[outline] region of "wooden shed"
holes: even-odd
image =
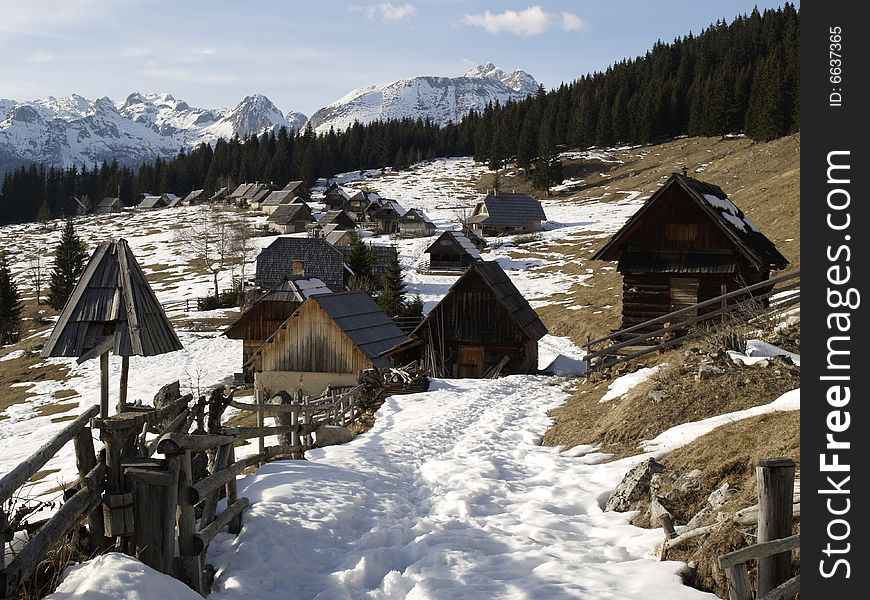
[[[323,203],[327,210],[338,210],[342,208],[353,194],[358,192],[354,190],[349,191],[334,183],[327,187],[324,193]]]
[[[144,209],[149,210],[163,208],[167,206],[167,202],[163,195],[147,195],[137,204],[137,209]]]
[[[307,298],[316,294],[332,293],[321,280],[315,278],[305,279],[300,278],[285,280],[261,296],[247,309],[239,317],[224,333],[227,338],[243,340],[242,365],[246,364],[254,353]],[[244,369],[246,381],[253,382],[253,373],[251,368]]]
[[[473,262],[481,260],[478,249],[467,237],[457,231],[445,231],[424,251],[429,257],[429,272],[436,272],[459,273],[465,271]]]
[[[271,230],[281,234],[295,233],[305,231],[306,226],[315,221],[308,206],[303,203],[296,203],[292,204],[284,204],[280,205],[272,212],[267,220],[267,227]]]
[[[107,197],[102,199],[94,209],[94,214],[102,214],[123,212],[124,205],[121,199],[117,197]]]
[[[317,395],[328,386],[350,386],[356,384],[361,371],[368,368],[389,366],[389,359],[381,356],[384,351],[406,342],[408,338],[365,292],[344,292],[310,296],[248,360],[254,372],[255,388],[271,392],[303,390],[304,394]]]
[[[596,260],[617,261],[617,269],[623,275],[622,328],[639,324],[646,321],[767,279],[772,270],[785,268],[789,263],[774,245],[740,209],[736,207],[720,187],[675,172],[592,258]]]
[[[477,203],[468,222],[484,236],[533,232],[540,231],[542,227],[542,221],[546,220],[546,216],[539,201],[526,194],[510,193],[499,192],[498,194],[489,194],[482,200]]]
[[[473,263],[448,291],[446,295],[413,331],[408,342],[385,353],[401,363],[420,358],[434,377],[477,378],[497,369],[503,374],[534,373],[538,366],[538,342],[548,330],[497,262],[479,261]]]
[[[411,208],[399,219],[399,237],[406,238],[428,237],[434,234],[437,228],[419,208]]]
[[[311,201],[311,196],[309,191],[302,180],[298,180],[296,181],[292,181],[284,186],[283,191],[291,192],[302,201],[307,203]]]
[[[227,187],[222,187],[209,197],[208,200],[210,202],[222,202],[226,200],[229,194],[229,191]]]

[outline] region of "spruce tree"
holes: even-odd
[[[402,270],[398,260],[397,254],[393,254],[390,259],[386,272],[383,276],[382,281],[382,287],[376,299],[377,303],[386,314],[391,317],[401,314],[403,308],[406,285],[404,281]]]
[[[355,277],[369,280],[372,278],[375,259],[372,253],[367,247],[359,235],[355,232],[351,232],[350,236],[350,251],[346,260],[347,265],[353,272]]]
[[[0,250],[0,346],[15,342],[20,332],[20,327],[22,307],[16,284],[8,267],[4,253]]]
[[[48,304],[58,310],[62,309],[72,293],[79,277],[84,269],[87,257],[85,244],[77,236],[72,219],[68,219],[64,228],[61,239],[56,249],[54,265],[50,277],[50,286],[48,296]]]

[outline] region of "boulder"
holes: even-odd
[[[647,496],[650,489],[650,482],[653,474],[662,472],[665,467],[654,459],[650,458],[636,466],[628,472],[622,481],[614,490],[606,504],[605,510],[620,512],[624,512],[630,509],[633,503]]]
[[[711,507],[715,509],[720,507],[737,494],[738,490],[726,481],[718,488],[711,493],[708,498],[708,502]]]
[[[720,375],[724,372],[723,369],[707,364],[701,364],[698,369],[698,372],[696,376],[696,380],[708,380]]]
[[[649,400],[657,404],[669,396],[666,391],[658,389],[652,389],[647,392],[647,396]]]
[[[330,425],[321,425],[315,431],[315,447],[322,447],[347,443],[353,439],[353,435],[347,427]]]

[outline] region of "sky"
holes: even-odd
[[[0,97],[20,101],[75,93],[92,100],[106,96],[117,101],[134,92],[167,92],[195,107],[233,107],[246,96],[258,92],[270,98],[283,112],[298,111],[309,115],[355,88],[421,75],[460,76],[476,65],[491,62],[509,72],[520,68],[530,73],[548,89],[591,72],[602,70],[615,61],[644,54],[658,39],[666,42],[753,9],[778,8],[783,2],[751,1],[626,0],[621,2],[545,0],[504,1],[418,0],[364,0],[359,2],[252,0],[39,0],[35,2],[0,0]]]

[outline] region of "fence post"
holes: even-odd
[[[84,478],[96,466],[97,460],[92,435],[91,427],[83,427],[74,439],[74,447],[78,472],[80,477]],[[105,548],[103,508],[99,506],[87,516],[88,526],[90,536],[89,541],[89,549],[91,553]]]
[[[746,563],[741,563],[727,568],[726,572],[729,600],[753,600],[753,596],[751,592],[747,567]]]
[[[255,390],[255,402],[257,406],[257,426],[260,430],[258,441],[258,447],[259,453],[263,453],[265,449],[265,436],[263,430],[265,423],[265,416],[263,404],[264,404],[264,394],[263,390]]]
[[[237,479],[235,477],[227,483],[225,487],[227,503],[228,507],[235,503],[238,498],[237,485]],[[228,525],[228,532],[234,535],[240,533],[242,522],[242,513],[240,513],[232,519]],[[228,465],[235,464],[235,459],[234,444],[229,445]]]
[[[180,455],[180,459],[178,483],[178,508],[177,513],[180,572],[184,581],[195,591],[203,595],[203,573],[202,557],[195,552],[195,538],[197,529],[195,510],[190,501],[189,489],[192,485],[191,451],[185,450]]]
[[[786,458],[772,458],[759,461],[756,468],[759,503],[758,534],[757,538],[758,542],[772,541],[792,535],[793,515],[793,501],[795,462]],[[791,567],[791,555],[789,551],[758,559],[757,597],[761,598],[768,592],[789,579]]]
[[[1,504],[0,507],[0,571],[4,570],[6,565],[5,564],[6,538],[8,525],[8,518]],[[0,589],[0,593],[5,594],[5,583],[4,581],[3,586],[4,589]]]
[[[290,445],[295,448],[301,444],[298,426],[300,422],[299,417],[299,410],[298,405],[290,412],[290,422],[291,428]],[[301,458],[301,453],[295,450],[291,456],[295,459]]]

